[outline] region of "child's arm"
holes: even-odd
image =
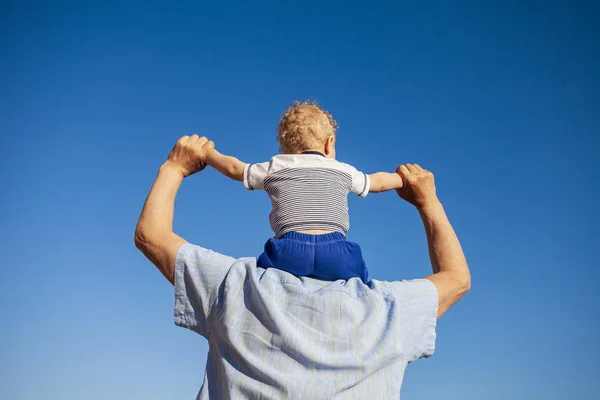
[[[221,173],[226,176],[234,180],[243,181],[243,176],[246,163],[243,162],[234,157],[224,155],[220,153],[215,149],[210,155],[207,160],[207,164],[214,168]]]
[[[382,172],[378,172],[369,175],[370,181],[370,187],[369,192],[375,193],[387,191],[395,189],[401,189],[404,184],[402,179],[399,174],[395,173]]]

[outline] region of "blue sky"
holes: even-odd
[[[205,340],[172,324],[173,289],[133,245],[133,230],[149,187],[173,144],[182,135],[197,132],[212,138],[220,150],[250,162],[262,162],[277,152],[276,121],[287,104],[296,99],[315,98],[339,120],[338,158],[368,172],[394,169],[399,164],[413,161],[435,172],[439,194],[458,233],[472,269],[473,290],[439,322],[436,355],[408,366],[402,393],[403,399],[596,399],[600,397],[600,306],[597,297],[600,275],[596,251],[600,245],[599,223],[600,59],[599,3],[510,1],[466,2],[120,2],[4,2],[0,14],[0,159],[2,183],[0,238],[3,277],[0,281],[0,397],[7,399],[193,399],[202,381],[207,348]],[[187,240],[233,256],[258,255],[270,234],[268,197],[209,170],[184,182],[176,206],[175,230]],[[350,200],[352,226],[348,237],[361,244],[372,277],[379,279],[418,278],[429,274],[425,237],[417,213],[390,192]]]

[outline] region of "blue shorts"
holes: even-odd
[[[347,279],[357,277],[361,279],[364,283],[368,283],[368,272],[359,244],[347,240],[344,234],[337,232],[319,235],[313,235],[294,232],[289,232],[278,238],[271,238],[266,242],[264,251],[258,259],[257,266],[263,268],[275,268],[286,271],[298,276],[309,276],[327,280]]]

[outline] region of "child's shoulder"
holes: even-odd
[[[352,166],[350,164],[343,162],[333,158],[330,158],[320,154],[316,154],[277,154],[271,157],[270,162],[277,162],[298,163],[300,162],[309,164],[314,163],[336,165]]]
[[[273,172],[284,169],[291,168],[321,168],[333,169],[351,173],[356,170],[352,165],[343,162],[335,159],[326,157],[322,155],[310,154],[276,154],[267,162],[269,171]]]

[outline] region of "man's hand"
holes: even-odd
[[[200,137],[196,134],[189,136],[184,136],[180,138],[171,151],[165,165],[173,168],[184,178],[204,169],[208,158],[214,149],[214,143],[205,137]]]
[[[435,204],[439,203],[436,192],[433,173],[422,168],[417,164],[406,164],[400,166],[396,169],[396,173],[400,175],[404,183],[402,188],[396,190],[399,196],[406,201],[412,204],[420,210],[431,204]]]

